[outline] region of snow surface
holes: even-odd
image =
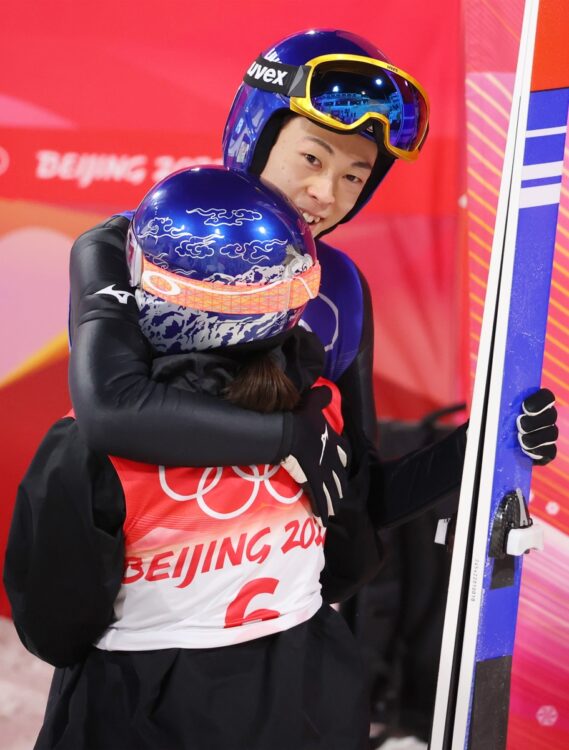
[[[26,651],[20,642],[11,620],[0,617],[0,733],[2,750],[32,750],[42,722],[53,670],[52,666],[41,661]]]

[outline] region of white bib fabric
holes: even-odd
[[[310,618],[322,604],[319,579],[324,563],[323,546],[325,531],[312,513],[307,497],[281,466],[206,468],[167,468],[111,458],[125,490],[127,513],[125,524],[126,556],[123,583],[115,604],[116,619],[96,644],[98,648],[108,650],[146,650],[175,647],[194,648],[225,646],[285,630]]]

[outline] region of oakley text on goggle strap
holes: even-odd
[[[261,314],[282,312],[299,308],[317,296],[320,283],[321,270],[318,262],[305,271],[292,277],[269,283],[230,285],[225,283],[194,280],[182,277],[155,265],[144,258],[140,286],[147,292],[173,304],[197,310],[217,313],[241,315],[246,314]]]
[[[384,147],[396,157],[411,161],[416,158],[428,131],[429,104],[426,93],[416,79],[389,63],[361,56],[344,54],[318,56],[300,67],[286,66],[260,57],[250,68],[244,79],[251,86],[283,94],[290,97],[290,109],[336,131],[351,133],[364,131],[374,134],[374,121],[382,125]]]

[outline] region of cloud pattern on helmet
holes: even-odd
[[[172,304],[137,288],[135,295],[139,309],[139,323],[144,335],[158,352],[178,353],[205,350],[232,345],[253,339],[265,339],[280,332],[299,315],[299,311],[295,310],[259,315],[241,315],[231,316],[196,310]]]

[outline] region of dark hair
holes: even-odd
[[[299,391],[273,357],[268,353],[262,353],[247,359],[241,366],[236,377],[226,389],[224,395],[231,402],[241,407],[265,413],[280,411],[289,411],[295,408],[300,399]]]
[[[272,114],[262,131],[258,139],[253,155],[249,172],[257,176],[261,175],[265,167],[272,149],[283,127],[291,120],[301,115],[299,115],[289,110],[278,110]]]

